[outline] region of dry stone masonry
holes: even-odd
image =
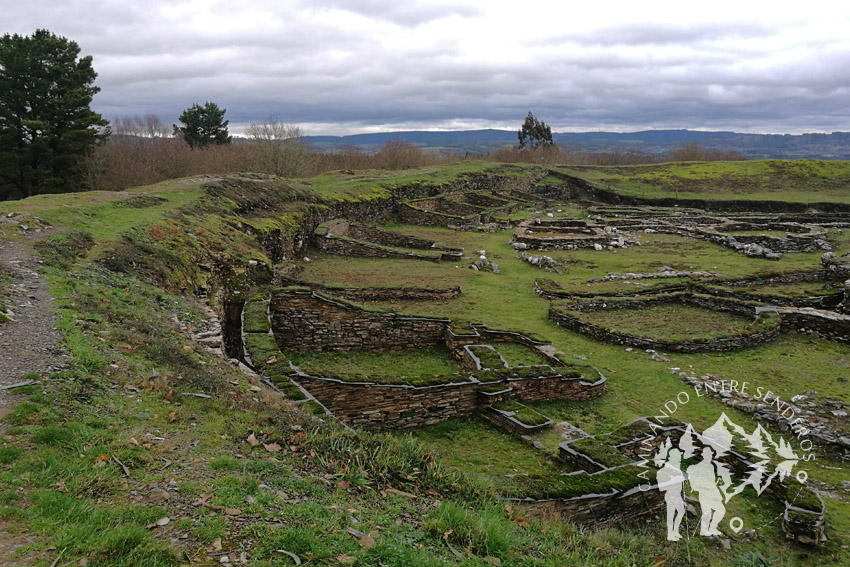
[[[548,317],[557,325],[606,343],[658,350],[689,353],[698,352],[719,352],[762,345],[776,338],[780,330],[780,319],[774,310],[756,311],[757,304],[729,299],[686,292],[672,292],[625,297],[598,299],[579,298],[551,303]],[[658,340],[617,331],[594,323],[591,315],[593,311],[616,309],[638,309],[670,303],[688,304],[709,310],[723,311],[754,318],[753,323],[740,333],[725,337],[684,340]]]
[[[850,228],[846,215],[794,213],[765,215],[753,213],[723,216],[711,215],[702,210],[654,207],[597,207],[589,209],[592,219],[530,219],[518,225],[512,240],[518,250],[532,249],[539,250],[593,248],[600,250],[626,247],[639,243],[639,233],[666,233],[707,240],[732,249],[747,256],[778,260],[785,252],[807,252],[832,249],[827,241],[827,228]],[[776,232],[785,233],[781,237]]]
[[[444,346],[460,361],[463,372],[429,379],[420,377],[413,383],[389,384],[370,380],[366,377],[312,376],[293,366],[286,375],[303,388],[336,418],[349,425],[374,429],[396,429],[416,427],[488,410],[492,405],[515,399],[534,401],[557,399],[581,400],[597,396],[604,391],[606,379],[597,369],[584,365],[568,365],[555,355],[541,350],[539,357],[549,363],[535,366],[509,368],[504,360],[488,343],[516,343],[534,349],[547,344],[517,332],[492,330],[480,324],[463,330],[452,326],[450,320],[419,317],[403,317],[392,313],[370,312],[341,300],[327,297],[308,288],[292,287],[272,291],[268,305],[270,328],[277,343],[283,351],[372,350],[376,352]],[[512,415],[503,415],[506,426],[510,428],[522,423]]]
[[[435,226],[471,230],[482,224],[508,222],[506,217],[512,213],[525,207],[528,203],[514,201],[492,194],[471,192],[444,195],[422,199],[416,199],[403,202],[398,209],[399,218],[405,223],[427,226]]]
[[[320,250],[333,254],[349,256],[363,256],[383,258],[403,258],[433,261],[455,261],[461,258],[463,250],[442,246],[433,241],[402,234],[344,220],[336,220],[320,225],[316,230],[315,243]]]

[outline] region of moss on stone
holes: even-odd
[[[583,472],[570,475],[537,475],[519,476],[514,478],[514,485],[509,491],[508,496],[516,498],[529,498],[537,500],[552,499],[569,499],[587,495],[612,493],[612,491],[623,492],[637,487],[645,481],[638,475],[646,469],[632,465],[622,466],[591,475]]]
[[[518,421],[528,426],[539,426],[551,421],[548,417],[518,402],[512,400],[508,400],[492,406],[493,408],[503,412],[509,412]]]
[[[576,440],[569,444],[569,447],[577,452],[586,456],[603,466],[608,468],[626,465],[633,462],[635,460],[625,456],[608,442],[609,441],[602,436],[597,438],[589,437]]]
[[[819,514],[824,506],[818,496],[807,486],[801,483],[794,478],[790,478],[785,481],[786,491],[785,497],[787,502],[794,507],[812,511]]]
[[[245,305],[243,311],[243,330],[247,333],[268,333],[271,328],[271,324],[268,317],[268,303],[263,299],[261,300],[249,300]]]
[[[498,352],[492,347],[488,345],[473,345],[468,347],[467,348],[471,354],[478,359],[481,369],[499,369],[506,368],[506,363]]]
[[[246,333],[244,336],[244,344],[246,352],[256,370],[273,380],[282,377],[289,376],[292,372],[287,359],[282,354],[272,335],[264,333]]]

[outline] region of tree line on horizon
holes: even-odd
[[[483,154],[459,154],[426,150],[399,140],[388,141],[375,153],[366,153],[352,146],[336,152],[314,152],[303,139],[302,129],[271,116],[247,127],[244,138],[235,139],[229,134],[226,110],[209,101],[202,105],[195,103],[178,117],[179,124],[167,125],[158,115],[124,116],[108,121],[90,108],[93,97],[99,90],[91,56],[81,56],[78,44],[42,29],[29,36],[8,33],[0,37],[0,200],[16,199],[38,194],[93,190],[116,190],[199,174],[223,174],[249,171],[287,177],[308,177],[330,170],[399,169],[453,163],[467,158],[501,162],[558,163],[581,165],[623,165],[677,161],[698,161],[743,159],[738,153],[707,150],[694,143],[675,149],[666,159],[637,152],[571,152],[552,143],[551,128],[529,112],[518,134],[518,144]]]

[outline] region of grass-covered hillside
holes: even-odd
[[[750,259],[705,242],[668,235],[648,235],[642,246],[612,253],[589,250],[552,253],[570,269],[555,277],[520,260],[507,243],[510,232],[483,233],[408,226],[387,218],[383,227],[473,250],[484,249],[502,268],[501,276],[447,263],[341,258],[298,247],[302,226],[344,213],[368,211],[406,187],[453,185],[485,175],[534,181],[545,173],[536,167],[500,165],[478,161],[405,172],[334,172],[313,179],[283,180],[248,175],[224,178],[187,178],[124,191],[37,196],[23,201],[0,203],[0,246],[15,242],[43,261],[40,272],[56,301],[55,326],[61,330],[66,357],[62,369],[53,372],[35,365],[23,379],[38,382],[12,389],[14,405],[0,419],[0,565],[133,567],[239,564],[261,567],[293,565],[426,566],[705,566],[777,556],[776,565],[843,565],[850,561],[850,507],[846,490],[827,502],[830,543],[816,550],[785,542],[775,527],[766,526],[757,537],[732,534],[730,551],[718,540],[697,537],[681,543],[666,542],[662,523],[644,522],[602,530],[583,529],[565,520],[529,518],[520,507],[499,500],[511,474],[559,471],[547,452],[558,442],[551,435],[540,438],[544,451],[470,418],[414,432],[378,434],[351,430],[300,410],[264,384],[191,338],[205,328],[225,295],[247,294],[253,285],[267,283],[268,274],[252,266],[265,264],[320,284],[434,287],[460,286],[464,293],[455,299],[418,304],[375,303],[367,305],[542,335],[565,353],[585,357],[609,376],[606,396],[583,403],[536,403],[532,407],[557,420],[569,420],[595,435],[647,414],[684,386],[669,366],[698,367],[726,377],[749,372],[784,394],[812,387],[849,402],[846,386],[834,382],[836,370],[850,367],[850,352],[845,345],[786,335],[760,350],[709,356],[687,355],[665,364],[559,330],[546,319],[546,302],[532,293],[533,280],[544,276],[575,287],[608,271],[655,270],[662,265],[734,275],[769,269],[794,270],[816,266],[818,254],[787,254],[779,263]],[[811,184],[787,185],[771,199],[850,201],[837,185],[846,165],[835,163],[836,172],[812,162]],[[298,362],[308,368],[381,367],[381,357],[301,354]],[[398,354],[398,370],[452,371],[455,363],[432,351],[419,362],[409,352]],[[777,510],[749,496],[736,501],[734,513],[753,522],[769,522]],[[848,480],[844,462],[826,459],[809,472],[816,481],[835,487]],[[599,171],[568,171],[628,190],[634,178],[620,168],[613,182]],[[684,416],[705,424],[721,404],[699,399]],[[521,348],[504,348],[502,354],[514,364],[534,363],[534,355]],[[718,181],[709,194],[740,198],[736,185]],[[837,248],[850,249],[847,234],[830,233]],[[745,163],[681,166],[744,168]],[[0,310],[15,303],[0,292]],[[0,331],[21,323],[0,321]],[[558,207],[579,213],[573,202]],[[818,174],[833,180],[822,186]],[[0,287],[10,283],[0,272]]]
[[[675,197],[685,199],[770,200],[794,202],[831,202],[850,203],[850,161],[800,160],[755,160],[751,161],[681,162],[646,165],[622,166],[569,166],[557,168],[562,172],[575,175],[628,196],[646,198]]]

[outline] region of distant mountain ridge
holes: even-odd
[[[630,151],[656,155],[665,155],[680,145],[695,142],[710,150],[737,151],[746,158],[797,159],[850,159],[850,132],[834,132],[830,134],[749,134],[726,131],[699,131],[681,129],[677,130],[651,130],[627,133],[607,132],[553,133],[553,141],[568,150],[593,152],[616,151]],[[458,153],[485,153],[506,145],[517,145],[517,131],[486,129],[463,131],[409,131],[351,135],[347,136],[306,136],[305,140],[316,150],[333,151],[352,146],[367,152],[375,152],[389,140],[399,140],[425,148]]]

